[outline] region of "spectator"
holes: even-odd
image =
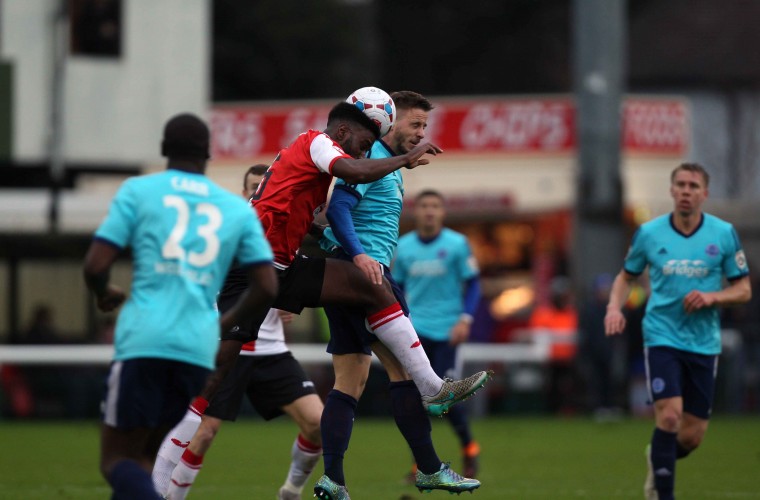
[[[573,405],[568,397],[575,389],[575,377],[573,372],[572,363],[576,353],[575,335],[578,327],[578,315],[573,302],[573,295],[570,280],[564,276],[558,276],[553,279],[550,285],[550,293],[549,302],[545,304],[538,304],[532,312],[528,324],[535,334],[548,334],[551,347],[550,353],[549,372],[548,405],[551,411],[569,412],[573,410]]]

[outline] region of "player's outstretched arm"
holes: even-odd
[[[84,278],[88,288],[96,296],[97,306],[102,312],[112,312],[124,302],[126,295],[119,287],[109,284],[111,267],[120,253],[120,249],[99,240],[93,240],[86,255],[84,265]]]
[[[221,331],[227,331],[237,324],[251,321],[255,317],[263,317],[276,297],[278,290],[278,281],[272,265],[267,262],[250,266],[248,272],[249,285],[236,304],[221,317],[220,321]]]
[[[436,155],[443,152],[439,147],[431,143],[421,143],[405,154],[383,159],[363,159],[341,158],[336,161],[332,168],[332,174],[344,180],[350,184],[365,184],[379,179],[394,171],[404,167],[412,169],[429,163],[429,159],[422,157],[427,154]]]

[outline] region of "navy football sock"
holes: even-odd
[[[125,459],[115,464],[108,479],[113,491],[111,498],[113,500],[132,500],[137,499],[154,500],[160,500],[161,498],[155,490],[150,474],[146,471],[136,462],[132,460]]]
[[[321,419],[321,428],[323,455],[325,474],[333,481],[341,485],[345,485],[345,479],[343,469],[343,463],[344,455],[347,450],[351,435],[356,407],[358,403],[356,399],[333,388],[329,393],[326,399]]]
[[[651,442],[651,450],[650,457],[654,474],[655,486],[660,500],[672,500],[674,496],[676,449],[676,433],[667,432],[655,427]]]
[[[419,470],[426,474],[432,474],[440,469],[441,462],[434,448],[431,436],[432,427],[428,416],[421,402],[421,394],[412,380],[399,382],[391,382],[389,386],[391,398],[391,405],[394,418],[399,429],[406,440],[413,454]]]

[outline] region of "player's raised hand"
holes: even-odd
[[[373,284],[380,285],[383,283],[383,273],[382,266],[375,260],[370,257],[366,254],[359,254],[352,258],[354,263],[362,271]]]
[[[414,149],[404,154],[407,158],[407,162],[406,169],[412,169],[417,167],[417,166],[429,164],[429,160],[421,157],[426,154],[436,155],[444,151],[433,143],[426,142],[418,144]]]
[[[449,344],[453,346],[466,342],[470,335],[471,326],[470,322],[461,320],[454,325],[450,331],[449,340]]]
[[[109,284],[101,295],[97,296],[96,304],[99,309],[104,312],[111,312],[120,306],[126,300],[126,295],[122,289],[114,285]]]
[[[605,334],[606,336],[610,336],[622,333],[625,329],[626,321],[625,317],[620,309],[609,307],[604,318]]]

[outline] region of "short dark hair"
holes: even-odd
[[[439,198],[443,202],[445,203],[445,199],[443,195],[439,191],[432,189],[425,189],[416,195],[415,200],[415,204],[419,202],[422,198],[431,196]]]
[[[189,113],[182,113],[171,118],[166,124],[164,128],[161,146],[161,155],[171,159],[205,160],[209,158],[210,133],[206,124],[198,117]]]
[[[340,102],[332,108],[328,116],[327,126],[340,122],[347,122],[355,124],[367,129],[372,132],[377,140],[380,136],[380,127],[355,105],[345,102]]]
[[[255,164],[247,169],[244,175],[243,180],[243,188],[246,189],[246,180],[249,174],[256,175],[260,176],[265,174],[269,167],[268,165],[264,164]]]
[[[390,94],[390,95],[394,102],[397,109],[421,109],[427,112],[431,111],[434,107],[426,97],[414,91],[397,91]]]
[[[705,168],[701,164],[695,163],[685,162],[676,167],[671,173],[671,184],[674,180],[677,172],[682,171],[686,171],[693,172],[701,174],[703,178],[705,183],[705,187],[709,187],[709,175]]]

